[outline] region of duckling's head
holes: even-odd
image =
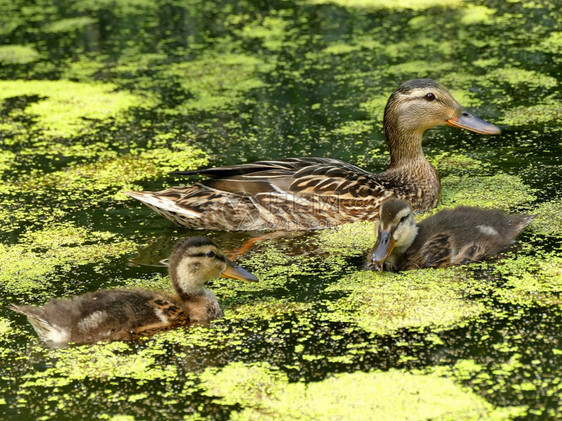
[[[220,276],[254,282],[258,280],[256,277],[244,269],[232,263],[224,254],[213,241],[205,237],[190,237],[184,239],[177,243],[169,259],[169,264],[170,278],[177,293],[181,296],[188,296],[199,293],[203,288],[206,282]]]
[[[411,246],[417,234],[418,230],[410,204],[406,200],[391,198],[386,200],[381,204],[380,211],[380,218],[376,226],[377,234],[377,240],[368,257],[369,262],[373,265],[377,266],[387,261],[388,265],[393,266],[398,258]]]
[[[413,133],[420,138],[424,131],[434,126],[447,125],[462,128],[483,134],[498,134],[502,131],[496,126],[478,118],[468,112],[458,103],[444,86],[431,79],[413,79],[403,83],[393,92],[388,101],[385,111],[384,120],[385,134],[390,143],[394,138]]]

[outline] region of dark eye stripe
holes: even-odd
[[[198,253],[188,254],[185,256],[192,257],[201,257],[199,258],[208,257],[206,258],[212,257],[224,262],[226,262],[226,257],[223,255],[216,254],[213,256],[208,256],[206,251],[203,253]]]

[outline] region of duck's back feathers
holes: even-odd
[[[70,332],[68,328],[69,327],[61,326],[55,321],[50,319],[48,314],[45,314],[44,309],[40,307],[28,306],[23,306],[12,304],[8,304],[10,309],[26,316],[28,320],[38,335],[40,339],[49,344],[63,344],[69,342],[70,338]]]
[[[335,159],[310,157],[308,158],[288,158],[280,160],[274,160],[260,161],[249,163],[203,169],[182,171],[176,171],[172,174],[185,175],[201,174],[213,178],[225,178],[238,175],[249,175],[253,173],[262,173],[269,170],[276,171],[286,174],[292,173],[302,168],[317,164],[331,165],[343,162]]]
[[[433,216],[426,219],[419,224],[419,230],[416,238],[401,260],[399,270],[429,267],[443,267],[474,262],[495,254],[509,246],[535,216],[529,215],[508,215],[501,211],[483,209],[471,207],[460,207],[450,210],[444,210]]]
[[[215,168],[210,170],[204,170],[197,172],[214,177],[204,181],[200,184],[221,191],[242,195],[247,194],[261,194],[266,193],[282,195],[314,195],[332,197],[338,197],[342,199],[361,199],[371,196],[375,197],[385,193],[385,179],[365,171],[353,165],[335,159],[317,158],[293,158],[288,160],[278,161],[264,161],[257,163],[240,165],[242,173],[235,174],[236,166]]]

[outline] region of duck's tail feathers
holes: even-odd
[[[162,192],[138,191],[124,191],[123,193],[140,201],[160,215],[179,225],[189,226],[185,221],[190,219],[197,220],[201,219],[201,212],[191,209],[186,205],[180,206],[177,201],[182,197],[180,193],[172,192],[173,188]],[[165,194],[169,192],[173,194]]]

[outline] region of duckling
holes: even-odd
[[[191,237],[182,240],[176,245],[169,259],[169,273],[175,296],[143,289],[125,289],[103,290],[89,293],[70,299],[53,299],[43,307],[10,305],[11,309],[26,316],[41,340],[52,346],[59,346],[70,342],[77,343],[94,343],[100,341],[129,340],[197,322],[206,322],[223,316],[223,312],[217,299],[212,292],[204,288],[206,282],[219,276],[249,281],[258,281],[255,276],[228,260],[214,242],[204,237]]]
[[[346,223],[377,218],[381,201],[391,196],[407,199],[417,213],[437,206],[441,187],[439,177],[435,169],[425,158],[422,148],[422,134],[429,128],[445,125],[466,129],[481,134],[500,134],[499,128],[468,113],[442,85],[431,79],[414,79],[403,83],[390,96],[384,112],[384,133],[390,152],[390,164],[384,172],[375,174],[336,159],[307,157],[267,161],[175,173],[184,175],[203,174],[211,178],[191,186],[175,187],[158,192],[125,192],[176,224],[193,229],[206,229],[232,231],[241,230],[311,230],[327,228]]]
[[[515,239],[532,220],[535,215],[509,215],[503,212],[472,207],[460,207],[442,211],[416,224],[411,206],[406,200],[391,198],[382,203],[380,217],[377,226],[378,235],[376,243],[368,255],[367,269],[397,271],[433,267],[437,268],[470,263],[492,256],[513,243]]]

